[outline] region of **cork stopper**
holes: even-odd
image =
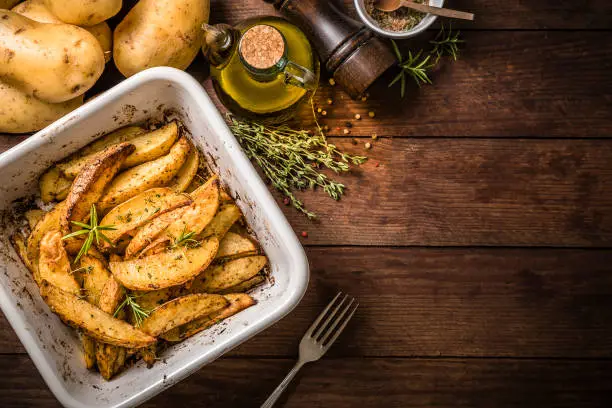
[[[283,57],[285,53],[285,42],[281,33],[274,27],[267,25],[255,25],[246,31],[241,38],[239,50],[243,61],[255,69],[262,70],[268,69],[276,65]]]

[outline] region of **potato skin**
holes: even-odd
[[[128,77],[148,68],[158,66],[169,66],[181,69],[187,68],[197,54],[201,45],[202,34],[201,25],[209,20],[209,0],[140,0],[117,27],[114,32],[113,58],[117,67],[121,73]]]
[[[40,23],[8,10],[0,10],[0,75],[5,83],[9,83],[28,94],[46,102],[58,103],[67,101],[81,95],[93,86],[105,68],[104,55],[100,44],[93,35],[81,28],[66,24],[48,24]]]
[[[10,10],[38,22],[52,24],[60,24],[64,22],[53,14],[46,5],[44,0],[27,0],[18,4]],[[106,22],[101,22],[101,23],[83,28],[90,32],[99,41],[104,53],[106,62],[110,61],[112,50],[112,32],[109,26]]]
[[[106,20],[118,13],[122,6],[122,0],[45,0],[46,5],[52,13],[65,23],[82,26],[93,26]]]
[[[56,104],[42,101],[25,93],[14,87],[0,81],[0,133],[27,133],[37,131],[45,127],[61,117],[67,114],[83,104],[83,96],[79,96],[71,100]]]

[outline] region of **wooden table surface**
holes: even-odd
[[[330,140],[349,152],[367,154],[371,160],[341,180],[349,187],[345,198],[337,204],[321,192],[300,194],[308,207],[320,215],[319,222],[310,222],[288,206],[282,208],[296,232],[308,231],[308,238],[303,239],[311,266],[311,284],[304,299],[294,312],[270,329],[145,404],[149,407],[256,407],[266,398],[293,364],[302,333],[339,288],[357,297],[361,306],[350,326],[322,361],[305,367],[283,400],[286,407],[589,407],[609,407],[612,396],[612,141],[612,3],[608,0],[455,0],[450,5],[477,13],[476,23],[459,24],[467,43],[458,62],[446,63],[432,75],[435,85],[419,88],[411,84],[405,99],[401,101],[398,89],[387,89],[391,72],[374,87],[367,102],[353,102],[336,87],[323,84],[316,101],[335,100],[322,124],[330,125]],[[58,405],[4,318],[0,319],[0,407]],[[249,16],[274,13],[271,7],[259,0],[215,0],[211,20],[235,22]],[[363,115],[348,137],[339,132],[356,112]],[[9,148],[25,137],[0,136],[0,152]],[[207,69],[199,58],[189,71],[204,79]],[[98,89],[120,80],[110,68]],[[405,49],[417,49],[424,43],[423,39],[402,42]],[[313,126],[307,107],[301,111],[302,126]],[[373,132],[380,137],[367,152],[363,147]],[[374,119],[367,117],[367,111],[377,112]]]

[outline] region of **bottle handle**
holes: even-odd
[[[302,66],[291,61],[287,61],[283,69],[283,72],[285,76],[285,83],[294,86],[302,88],[309,91],[313,91],[317,88],[318,82],[316,76],[313,72],[306,68]]]

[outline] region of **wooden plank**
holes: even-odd
[[[232,356],[264,356],[285,357],[295,355],[301,335],[339,289],[359,299],[360,308],[353,321],[330,354],[337,357],[440,356],[570,357],[612,358],[612,252],[596,250],[478,249],[307,248],[312,274],[310,286],[304,299],[291,315],[234,351]],[[23,353],[22,347],[3,318],[0,322],[0,353]]]
[[[609,246],[612,242],[612,144],[594,140],[577,140],[411,139],[385,139],[374,142],[372,150],[365,150],[362,144],[370,139],[359,139],[354,147],[350,140],[329,139],[343,150],[370,156],[370,160],[351,175],[338,177],[348,188],[346,196],[336,203],[322,192],[300,194],[306,206],[319,215],[319,222],[313,223],[292,208],[282,207],[296,232],[308,231],[308,238],[303,240],[306,244],[329,245],[449,245],[560,246]]]
[[[447,61],[431,75],[434,85],[419,87],[409,81],[406,98],[401,100],[398,87],[390,89],[386,86],[393,78],[395,71],[391,71],[380,79],[371,90],[371,97],[365,102],[352,100],[337,87],[331,87],[324,76],[314,101],[329,114],[321,119],[321,124],[330,126],[329,135],[343,136],[347,121],[353,122],[350,136],[369,136],[375,133],[381,136],[399,136],[570,137],[609,137],[612,133],[612,79],[609,74],[612,63],[612,54],[606,51],[612,47],[612,32],[472,32],[463,33],[467,44],[459,60],[453,64]],[[88,95],[95,95],[118,83],[123,78],[110,63],[105,73]],[[306,102],[299,111],[297,125],[309,128],[314,126],[311,108]],[[208,75],[204,58],[200,56],[188,70],[202,82]],[[423,41],[404,42],[403,47],[423,48]],[[357,112],[364,118],[358,122],[353,119]],[[368,118],[369,111],[375,112],[376,118]],[[212,86],[207,82],[208,93],[213,93]],[[432,39],[436,32],[430,32],[425,36]],[[329,98],[335,102],[332,106],[326,105]]]
[[[280,407],[361,407],[365,408],[394,407],[542,407],[569,408],[606,407],[612,390],[612,363],[608,361],[580,361],[420,359],[325,359],[304,368],[281,400]],[[259,407],[293,364],[293,360],[277,359],[222,359],[213,363],[144,404],[143,407],[165,407],[185,404],[191,407]],[[40,407],[55,407],[59,405],[45,385],[31,362],[25,356],[1,356],[0,361],[3,377],[0,387],[0,405],[7,407],[35,406]]]
[[[518,0],[453,0],[449,7],[461,10],[466,10],[476,14],[475,22],[454,22],[458,27],[474,29],[585,29],[607,29],[611,27],[612,4],[605,0],[588,0],[576,2],[560,2],[556,0],[541,0],[529,2]],[[211,0],[211,22],[227,22],[234,24],[244,19],[259,15],[268,15],[276,13],[272,6],[264,4],[262,0]],[[352,0],[335,0],[337,4],[342,4],[351,16],[357,19]]]

